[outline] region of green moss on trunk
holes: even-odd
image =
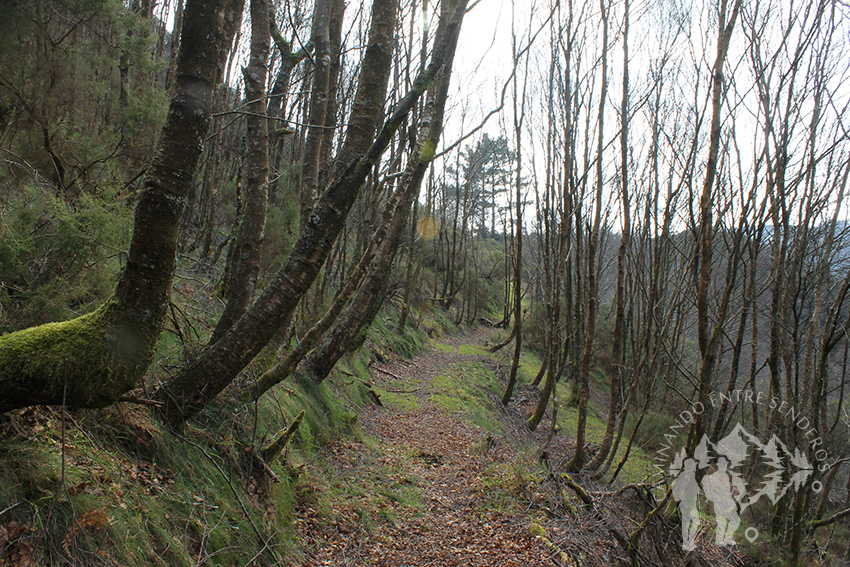
[[[126,317],[119,317],[111,302],[91,313],[65,322],[50,323],[0,336],[0,412],[35,404],[65,404],[76,407],[101,407],[112,403],[124,393],[136,385],[151,359],[155,338],[143,332]]]

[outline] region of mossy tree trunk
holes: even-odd
[[[430,64],[416,79],[410,92],[398,103],[376,135],[389,78],[397,4],[396,0],[378,0],[373,5],[372,26],[345,141],[336,162],[336,173],[316,203],[313,212],[301,232],[287,261],[245,315],[216,343],[208,347],[199,357],[163,386],[156,396],[165,404],[161,414],[171,426],[178,426],[201,410],[238,375],[241,371],[268,343],[311,285],[328,255],[362,184],[389,144],[394,134],[445,61],[447,55],[445,47],[437,44]]]
[[[297,344],[287,353],[271,368],[264,373],[250,388],[250,399],[256,400],[272,387],[290,376],[297,366],[336,321],[360,286],[387,235],[390,223],[386,219],[388,211],[390,221],[396,207],[392,207],[390,202],[385,210],[384,218],[369,240],[368,246],[361,256],[355,268],[349,273],[345,284],[335,297],[332,304],[320,319],[305,333],[298,340]]]
[[[176,258],[180,220],[208,127],[212,94],[230,44],[228,34],[235,26],[229,25],[241,12],[240,0],[187,0],[175,81],[175,91],[154,160],[145,178],[144,189],[137,204],[133,236],[126,266],[112,298],[94,312],[72,320],[30,328],[0,337],[0,412],[36,404],[65,404],[78,407],[98,407],[110,404],[136,385],[149,365],[163,326]]]

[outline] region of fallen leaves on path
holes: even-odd
[[[438,390],[431,380],[456,362],[470,359],[453,348],[425,353],[407,363],[398,363],[372,374],[377,387],[385,380],[408,381],[419,405],[417,412],[395,409],[368,409],[362,419],[364,434],[378,440],[382,448],[377,456],[369,456],[369,450],[360,444],[349,441],[337,444],[331,449],[340,480],[371,478],[373,495],[389,494],[388,502],[362,497],[372,509],[343,502],[324,518],[312,508],[303,508],[299,514],[299,535],[307,545],[305,565],[368,565],[385,567],[474,566],[529,567],[537,565],[557,565],[550,550],[528,529],[528,516],[486,507],[488,486],[482,480],[490,466],[503,460],[510,447],[501,446],[496,450],[486,432],[466,422],[461,415],[436,407],[429,397]],[[404,483],[416,489],[419,499],[418,506],[393,502],[392,496]],[[364,513],[372,517],[359,518]]]

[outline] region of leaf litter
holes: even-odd
[[[562,564],[530,528],[529,516],[521,511],[489,506],[492,483],[485,482],[493,466],[505,460],[503,452],[513,450],[505,444],[495,450],[488,432],[464,420],[463,415],[435,405],[430,396],[441,391],[432,380],[457,363],[470,360],[470,355],[459,354],[455,344],[449,353],[447,348],[424,353],[408,362],[396,361],[383,364],[382,371],[373,371],[373,384],[378,388],[391,382],[395,390],[405,380],[418,403],[416,411],[394,407],[365,409],[361,421],[365,439],[373,439],[380,447],[373,451],[363,443],[345,439],[331,446],[336,470],[330,472],[331,483],[359,482],[370,494],[348,493],[325,514],[302,501],[298,514],[299,531],[305,554],[303,565],[364,565],[386,567],[469,566],[531,567]],[[399,499],[406,491],[416,493]]]

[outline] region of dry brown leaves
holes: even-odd
[[[486,467],[499,458],[476,450],[486,438],[486,433],[464,421],[461,416],[444,412],[430,402],[431,380],[453,363],[467,358],[454,353],[429,352],[408,363],[398,363],[386,368],[398,377],[419,381],[423,386],[415,391],[421,407],[416,413],[388,409],[365,413],[362,422],[367,434],[380,440],[386,450],[374,460],[364,459],[364,447],[350,441],[335,443],[330,450],[342,477],[356,475],[369,477],[371,466],[376,473],[372,478],[375,492],[407,481],[418,488],[422,502],[418,509],[409,509],[395,502],[372,502],[371,518],[360,518],[355,510],[343,504],[334,509],[329,520],[307,503],[298,512],[298,532],[307,549],[305,565],[368,565],[386,567],[471,566],[530,567],[536,565],[557,565],[550,550],[528,530],[526,517],[488,510],[479,504],[485,500],[481,480]],[[390,376],[376,373],[372,376],[377,384]]]
[[[5,567],[21,567],[33,565],[33,532],[31,528],[27,526],[21,526],[14,522],[10,522],[5,524],[0,524],[0,566]]]
[[[66,553],[70,554],[71,550],[77,547],[76,542],[79,535],[85,531],[92,533],[104,532],[108,527],[110,523],[107,514],[106,508],[102,508],[93,510],[83,514],[72,523],[61,543],[62,548]]]

